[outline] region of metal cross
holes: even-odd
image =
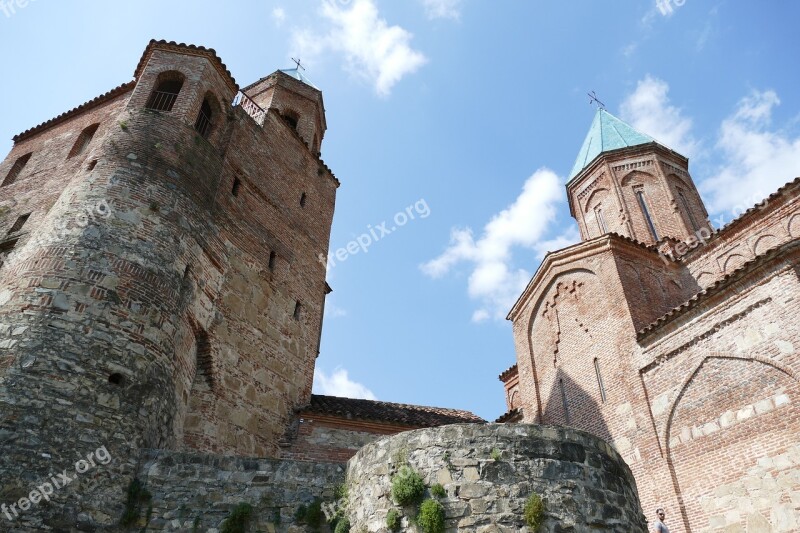
[[[295,62],[298,70],[303,69],[301,70],[306,70],[305,67],[302,66],[301,63],[300,59],[291,58],[293,62]]]
[[[595,104],[598,106],[598,109],[605,109],[605,104],[599,100],[595,93],[595,91],[591,91],[591,92],[586,94],[590,97],[590,102],[589,100],[590,105]]]

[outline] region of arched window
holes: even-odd
[[[0,186],[6,186],[12,184],[19,176],[23,169],[26,165],[33,153],[27,153],[17,159],[13,165]]]
[[[92,140],[99,126],[99,122],[89,126],[82,131],[78,137],[67,158],[72,158],[85,152]]]
[[[645,198],[644,191],[641,189],[636,189],[635,192],[640,208],[653,238],[658,242],[660,238],[655,226],[654,221],[652,217]]]
[[[167,112],[171,111],[176,101],[184,82],[184,76],[177,72],[168,72],[160,75],[157,81],[155,88],[151,94],[146,105],[146,108],[158,111],[163,111]]]
[[[212,105],[208,96],[203,101],[194,126],[195,129],[202,137],[207,139],[211,132],[213,124],[213,114]]]
[[[295,112],[291,110],[287,110],[282,113],[283,118],[293,129],[297,130],[298,125],[299,121],[299,115]]]

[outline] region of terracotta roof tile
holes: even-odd
[[[43,130],[58,124],[82,112],[86,111],[133,89],[136,82],[132,81],[123,84],[97,97],[57,116],[14,136],[12,139],[15,143],[30,137]]]
[[[356,419],[395,423],[417,427],[432,427],[450,424],[463,423],[486,423],[483,419],[467,411],[433,407],[403,404],[361,399],[357,399],[320,395],[312,395],[309,405],[301,409],[300,412],[321,414],[337,416],[349,419]]]

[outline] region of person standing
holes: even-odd
[[[655,533],[669,533],[669,529],[664,522],[665,518],[665,512],[663,508],[658,508],[656,512],[657,518],[655,525]]]

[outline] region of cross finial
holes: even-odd
[[[301,64],[301,60],[299,59],[291,58],[293,62],[297,65],[297,69],[300,70],[300,69],[305,70],[307,70]]]
[[[595,91],[591,91],[591,92],[586,94],[590,97],[590,102],[589,100],[590,105],[595,104],[597,105],[598,109],[605,109],[605,104],[599,100],[595,93]]]

